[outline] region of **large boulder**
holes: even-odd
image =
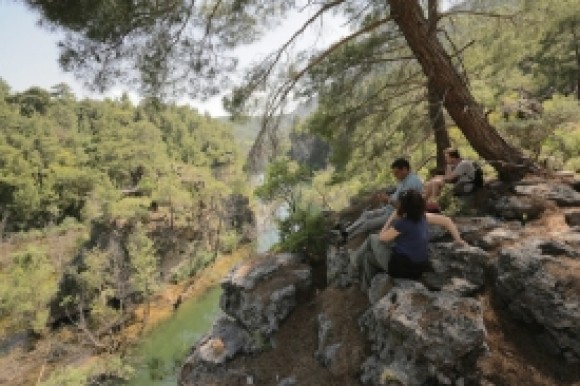
[[[454,220],[463,239],[471,243],[477,243],[481,236],[490,230],[495,228],[501,225],[498,219],[488,216],[472,216],[468,217],[459,217]],[[442,227],[430,224],[429,229],[430,242],[445,242],[452,241],[451,235]]]
[[[486,352],[484,342],[485,332],[481,304],[477,299],[460,297],[450,292],[430,292],[420,283],[404,280],[397,280],[395,286],[378,302],[369,309],[361,318],[360,323],[371,343],[372,354],[362,366],[361,381],[366,385],[383,385],[387,384],[408,385],[421,385],[431,382],[442,384],[472,384],[478,382],[477,360]]]
[[[516,247],[502,250],[497,261],[495,287],[497,296],[503,301],[513,318],[522,322],[535,332],[542,349],[553,355],[560,355],[571,363],[580,363],[580,265],[576,251],[565,244],[552,241],[535,240],[522,247]]]
[[[482,237],[475,241],[476,245],[480,247],[485,250],[493,250],[501,245],[506,242],[510,242],[518,240],[521,236],[520,229],[516,229],[523,227],[518,222],[518,226],[514,227],[502,227],[496,228],[488,232]]]
[[[241,380],[245,380],[245,375],[228,370],[225,364],[239,354],[248,354],[254,352],[256,348],[250,334],[236,321],[227,317],[222,317],[214,322],[211,332],[200,339],[192,349],[190,354],[185,361],[181,369],[179,385],[188,386],[207,384],[212,384],[221,385],[234,384]]]
[[[442,290],[456,293],[461,296],[470,296],[482,290],[485,284],[485,277],[489,259],[489,254],[477,247],[459,247],[451,243],[435,243],[430,245],[430,260],[433,270],[423,274],[423,282],[430,290]]]
[[[247,263],[232,270],[222,282],[223,293],[220,300],[220,305],[224,312],[236,319],[247,329],[253,333],[258,333],[264,337],[270,335],[279,328],[280,322],[286,318],[297,303],[297,297],[311,289],[312,279],[311,269],[308,265],[301,263],[298,255],[284,253],[276,255],[264,257],[258,260]]]
[[[516,193],[521,195],[555,201],[560,206],[580,206],[580,193],[574,190],[570,185],[557,182],[541,182],[543,183],[531,184],[519,184],[514,187]]]
[[[493,210],[498,217],[508,220],[533,220],[539,218],[546,208],[546,201],[535,196],[502,196],[493,202]]]

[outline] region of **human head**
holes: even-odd
[[[415,190],[411,189],[402,193],[399,197],[399,206],[397,212],[400,217],[404,216],[410,220],[416,222],[420,220],[425,214],[425,201],[421,193]]]
[[[454,148],[448,148],[444,150],[444,154],[446,163],[451,164],[457,164],[461,160],[461,156],[458,150]]]
[[[396,179],[400,181],[402,180],[409,174],[410,170],[410,165],[408,161],[406,159],[402,158],[398,158],[391,164],[391,168],[392,172]]]

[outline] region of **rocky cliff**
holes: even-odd
[[[299,255],[283,254],[262,256],[234,270],[224,279],[221,306],[226,315],[215,322],[211,331],[195,345],[181,370],[180,385],[544,385],[580,385],[580,194],[567,184],[556,181],[529,180],[513,186],[494,185],[487,187],[478,209],[481,215],[456,217],[461,234],[472,246],[456,248],[442,229],[432,229],[430,257],[433,269],[419,281],[393,279],[386,274],[376,275],[367,294],[360,291],[357,276],[348,265],[348,250],[344,247],[328,246],[324,285],[314,286],[321,281]],[[355,248],[358,240],[354,240],[347,248]]]

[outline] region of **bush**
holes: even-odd
[[[326,252],[326,232],[329,227],[328,221],[322,212],[311,209],[303,209],[299,208],[285,219],[279,221],[279,228],[281,240],[276,247],[277,249],[292,252],[300,252],[304,253],[310,258],[320,256],[324,256]]]
[[[225,253],[230,253],[236,249],[239,244],[240,240],[240,235],[234,230],[231,230],[224,232],[220,235],[219,240],[219,248],[220,252]]]

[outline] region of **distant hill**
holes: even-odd
[[[250,116],[233,121],[228,116],[223,117],[216,117],[216,119],[232,127],[233,134],[237,142],[238,147],[244,155],[248,154],[261,128],[263,116]],[[312,113],[316,109],[317,103],[316,98],[310,101],[299,104],[293,112],[283,117],[280,129],[283,138],[290,140],[290,133],[297,123]]]

